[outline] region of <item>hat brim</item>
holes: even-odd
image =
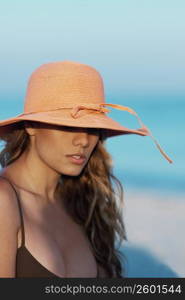
[[[50,124],[63,126],[67,126],[87,128],[98,128],[105,129],[105,134],[106,138],[124,134],[135,134],[145,136],[149,134],[141,128],[137,129],[131,129],[123,126],[119,123],[114,120],[103,113],[92,112],[83,114],[80,117],[74,118],[71,116],[69,111],[56,110],[56,111],[41,112],[35,113],[26,114],[22,114],[15,116],[15,117],[0,121],[0,133],[5,133],[8,125],[14,124],[25,120],[34,121]]]

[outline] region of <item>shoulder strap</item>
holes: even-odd
[[[3,178],[9,182],[9,183],[12,187],[15,192],[17,200],[19,210],[20,214],[21,224],[22,238],[21,245],[22,247],[25,243],[25,234],[24,225],[23,216],[20,200],[18,194],[14,186],[9,179],[3,176],[0,176],[2,178]]]

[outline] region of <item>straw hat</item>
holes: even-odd
[[[135,111],[131,108],[116,104],[108,103],[105,102],[103,81],[99,72],[90,66],[81,63],[69,61],[61,61],[57,62],[53,62],[41,65],[31,75],[28,84],[25,100],[23,113],[12,118],[0,121],[0,134],[8,125],[27,120],[35,121],[57,125],[88,128],[100,128],[105,129],[105,137],[110,137],[125,134],[137,134],[143,136],[151,136],[159,150],[169,162],[172,162],[170,158],[166,155],[152,135],[150,131],[142,122]],[[122,125],[106,115],[109,111],[106,106],[126,111],[136,116],[142,128],[134,129],[130,129]]]

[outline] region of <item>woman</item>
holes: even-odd
[[[105,147],[106,138],[122,134],[138,134],[142,136],[151,135],[150,131],[143,124],[135,112],[130,108],[114,104],[106,104],[104,98],[103,82],[99,72],[87,65],[75,62],[65,61],[45,64],[36,69],[31,76],[28,85],[25,102],[24,111],[21,115],[0,122],[0,137],[6,143],[0,155],[0,162],[2,167],[0,181],[0,235],[1,239],[0,262],[0,277],[118,277],[122,277],[123,273],[120,254],[116,246],[116,241],[123,241],[126,237],[121,208],[123,201],[123,188],[118,179],[113,175],[111,158]],[[135,130],[126,128],[110,118],[105,113],[109,111],[105,106],[126,110],[136,115],[142,127]],[[161,153],[171,162],[171,161],[154,140]]]

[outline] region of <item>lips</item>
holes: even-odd
[[[86,159],[86,156],[83,154],[74,154],[70,155],[66,155],[70,161],[71,162],[74,164],[80,165],[85,163]]]
[[[70,157],[68,156],[73,157],[76,159],[86,159],[86,156],[83,154],[79,153],[75,153],[73,154],[68,155],[66,156]]]

